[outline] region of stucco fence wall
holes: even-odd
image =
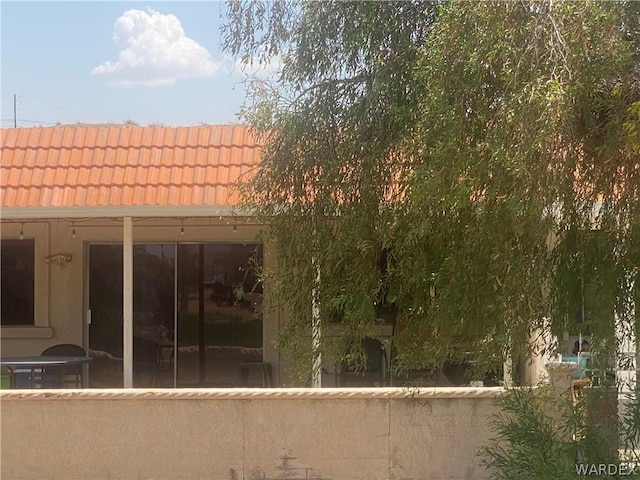
[[[5,391],[0,394],[1,422],[1,476],[2,480],[25,479],[241,479],[318,478],[340,480],[363,479],[482,479],[488,477],[477,456],[478,448],[490,439],[489,416],[497,411],[492,401],[503,391],[498,388],[437,388],[414,390],[395,388],[366,389],[97,390]]]

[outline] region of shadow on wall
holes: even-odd
[[[287,480],[304,479],[327,480],[333,480],[329,477],[323,477],[321,473],[310,467],[299,465],[298,459],[293,456],[293,450],[287,452],[283,452],[279,457],[279,462],[275,469],[274,476],[267,476],[266,472],[261,467],[253,467],[249,473],[249,480]],[[235,480],[240,478],[235,470],[231,468],[229,480]]]

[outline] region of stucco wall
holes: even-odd
[[[489,439],[488,417],[496,411],[492,402],[502,389],[439,388],[416,391],[389,389],[180,390],[8,391],[0,393],[1,415],[1,478],[8,479],[230,479],[323,478],[328,479],[449,479],[454,480],[487,478],[475,453]]]

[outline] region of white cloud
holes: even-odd
[[[255,77],[264,79],[277,77],[282,69],[282,60],[280,56],[275,56],[267,63],[262,63],[257,59],[252,59],[243,62],[243,60],[239,58],[235,60],[234,65],[235,70],[249,77]]]
[[[272,79],[278,77],[282,70],[283,66],[283,58],[281,54],[271,56],[266,54],[267,45],[263,45],[259,47],[255,56],[246,58],[236,58],[235,60],[230,57],[226,57],[229,67],[231,71],[245,78],[255,78],[263,80]]]
[[[109,84],[115,86],[126,87],[138,85],[149,86],[172,85],[180,78],[210,77],[220,70],[221,64],[214,61],[208,50],[195,41],[187,37],[178,18],[171,14],[162,14],[150,9],[146,11],[132,9],[125,12],[115,21],[113,39],[121,48],[117,60],[103,62],[92,70],[92,75],[109,75],[112,79]]]

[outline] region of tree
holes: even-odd
[[[244,199],[268,225],[264,236],[274,245],[278,264],[275,297],[287,306],[290,320],[281,334],[281,346],[292,349],[302,375],[308,375],[314,354],[309,345],[312,297],[317,294],[323,330],[337,321],[346,333],[337,344],[326,339],[319,348],[353,356],[368,327],[390,315],[397,330],[393,340],[398,368],[436,367],[475,351],[484,369],[501,363],[507,354],[517,357],[533,349],[532,331],[563,331],[572,320],[577,287],[583,294],[586,276],[598,284],[593,294],[611,307],[611,318],[581,317],[603,346],[613,341],[613,322],[632,326],[640,253],[640,107],[638,6],[633,3],[559,2],[267,2],[248,0],[229,3],[224,45],[231,54],[250,62],[281,58],[282,72],[277,82],[256,81],[244,117],[267,142],[259,171],[244,188]],[[584,237],[596,226],[603,240],[591,241]]]

